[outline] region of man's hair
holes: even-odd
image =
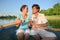
[[[22,5],[20,9],[21,12],[22,10],[23,9],[26,7],[27,7],[27,5]]]
[[[35,7],[37,10],[38,8],[38,12],[40,10],[40,6],[38,4],[34,4],[33,3],[32,8]]]

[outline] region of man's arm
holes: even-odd
[[[48,24],[49,23],[44,23],[46,24],[35,24],[37,28],[39,28],[43,29],[47,28]]]
[[[42,23],[38,24],[40,27],[45,28],[48,26],[48,21],[43,13],[41,16],[41,19],[39,19],[39,23],[40,22]]]
[[[47,27],[48,25],[48,21],[47,23],[42,24],[38,24],[42,27]]]

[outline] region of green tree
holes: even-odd
[[[58,3],[53,6],[54,12],[56,15],[60,15],[60,3]]]
[[[60,15],[60,3],[58,3],[54,5],[53,8],[49,8],[46,10],[41,10],[40,12],[45,14],[46,15]]]

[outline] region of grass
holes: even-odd
[[[59,16],[57,15],[55,16],[46,16],[47,20],[48,18],[49,25],[55,28],[60,28],[60,14]]]

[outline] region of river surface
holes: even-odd
[[[14,20],[16,19],[9,19],[11,20],[7,19],[0,19],[0,25],[8,24],[16,21]]]

